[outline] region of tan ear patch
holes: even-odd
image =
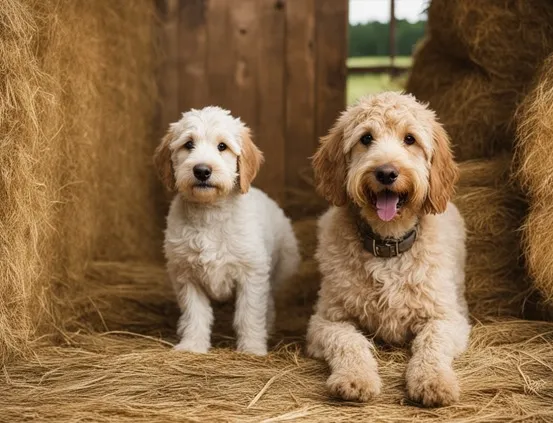
[[[238,159],[239,179],[239,184],[241,193],[247,193],[263,162],[263,154],[253,142],[252,139],[250,130],[246,128],[242,133],[241,153]]]
[[[343,131],[339,119],[326,136],[321,138],[319,148],[313,157],[312,162],[314,172],[316,188],[318,193],[335,206],[343,206],[347,201],[347,195],[345,185],[346,173],[346,159],[343,150]]]
[[[443,213],[446,209],[447,205],[454,193],[455,185],[458,181],[459,175],[458,167],[454,160],[450,145],[449,138],[444,128],[438,122],[434,122],[432,129],[433,133],[434,149],[430,171],[429,190],[423,207],[424,213],[435,214]]]

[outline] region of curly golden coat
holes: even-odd
[[[391,344],[411,343],[412,356],[406,371],[407,393],[410,398],[427,406],[451,404],[459,398],[458,382],[452,367],[452,360],[466,349],[470,330],[467,307],[464,295],[465,237],[464,222],[456,207],[450,201],[458,173],[449,145],[447,134],[436,119],[434,113],[411,96],[395,93],[383,93],[364,98],[344,112],[321,144],[313,162],[318,189],[333,205],[319,220],[317,257],[322,275],[322,284],[315,313],[310,320],[307,337],[309,355],[328,361],[331,371],[327,384],[332,394],[350,400],[366,401],[380,392],[381,383],[373,353],[373,337]],[[364,249],[358,226],[361,219],[383,238],[398,238],[418,226],[418,236],[412,248],[397,257],[386,258],[376,257]],[[403,195],[408,199],[393,214],[393,219],[386,221],[379,217],[375,198],[384,190]],[[384,165],[397,169],[397,179],[391,184],[382,184],[374,174]]]

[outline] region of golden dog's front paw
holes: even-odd
[[[406,377],[407,388],[407,392],[410,399],[427,407],[435,407],[451,405],[459,400],[460,394],[459,386],[456,375],[451,367],[445,367],[437,369],[424,367],[420,368],[412,368],[412,366],[408,366]]]
[[[346,400],[362,402],[366,402],[380,393],[381,385],[381,381],[379,376],[376,371],[362,372],[342,372],[338,371],[331,374],[327,381],[327,385],[332,395]]]

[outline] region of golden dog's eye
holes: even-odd
[[[227,149],[227,145],[224,143],[219,143],[217,147],[220,152],[221,150],[221,152],[226,150]]]
[[[368,145],[373,141],[373,136],[369,133],[364,135],[363,135],[360,140],[360,141],[362,144],[367,146]]]
[[[190,140],[191,141],[188,141],[184,144],[184,148],[188,150],[192,150],[194,147],[194,142]]]
[[[404,139],[405,144],[410,145],[414,144],[416,141],[415,137],[412,135],[411,134],[407,134]]]

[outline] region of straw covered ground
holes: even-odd
[[[316,291],[318,277],[312,260],[314,219],[295,223],[297,232],[302,234],[302,252],[306,256],[299,277],[288,284],[286,292],[278,301],[279,321],[273,344],[274,351],[262,359],[233,352],[234,337],[230,327],[230,307],[219,307],[216,314],[215,349],[206,356],[171,351],[178,312],[162,268],[141,263],[96,263],[90,268],[87,278],[89,289],[73,302],[74,318],[66,321],[64,329],[36,341],[27,360],[16,360],[4,369],[0,400],[0,419],[11,422],[32,419],[45,422],[80,421],[108,422],[227,421],[350,421],[360,418],[386,422],[409,421],[461,422],[550,421],[553,417],[553,323],[487,318],[481,322],[475,320],[470,349],[455,365],[463,391],[461,403],[442,409],[423,409],[405,400],[403,372],[409,352],[384,346],[378,347],[378,360],[384,383],[384,393],[370,404],[363,405],[341,402],[328,397],[325,387],[328,370],[323,363],[305,358],[303,351],[303,336]]]
[[[461,403],[442,409],[421,409],[405,401],[403,375],[407,354],[402,350],[379,350],[378,360],[384,383],[383,394],[372,403],[363,406],[328,399],[324,382],[329,373],[322,363],[305,359],[299,346],[293,343],[283,344],[265,358],[243,356],[227,349],[218,349],[205,357],[175,353],[162,341],[117,333],[72,336],[65,346],[52,346],[38,349],[29,361],[18,361],[3,373],[7,381],[2,389],[2,420],[8,422],[31,420],[46,422],[79,421],[109,422],[232,421],[354,421],[358,419],[387,422],[425,421],[432,422],[464,422],[551,421],[553,417],[551,373],[552,351],[552,324],[524,321],[505,321],[476,326],[473,331],[470,349],[455,365],[463,391]]]
[[[469,259],[467,274],[468,297],[474,324],[470,349],[455,364],[462,386],[462,402],[443,409],[423,409],[405,400],[403,374],[409,351],[378,346],[378,358],[385,392],[366,406],[329,399],[324,385],[329,372],[324,364],[303,356],[303,336],[317,293],[319,278],[314,258],[316,215],[326,206],[310,192],[296,192],[290,208],[304,259],[299,272],[277,296],[279,317],[270,355],[264,357],[244,356],[233,351],[234,337],[231,327],[232,305],[217,305],[213,352],[203,355],[172,352],[178,311],[161,262],[161,230],[165,205],[151,165],[151,156],[159,135],[156,131],[157,24],[154,1],[116,2],[108,0],[3,0],[0,9],[0,197],[0,359],[3,367],[0,382],[0,422],[37,421],[45,422],[298,421],[351,421],[363,419],[386,422],[462,422],[553,421],[553,323],[525,320],[531,292],[518,262],[520,254],[519,226],[526,209],[518,187],[509,183],[510,155],[464,163],[456,202],[467,220]],[[487,153],[485,130],[474,137],[475,148]]]

